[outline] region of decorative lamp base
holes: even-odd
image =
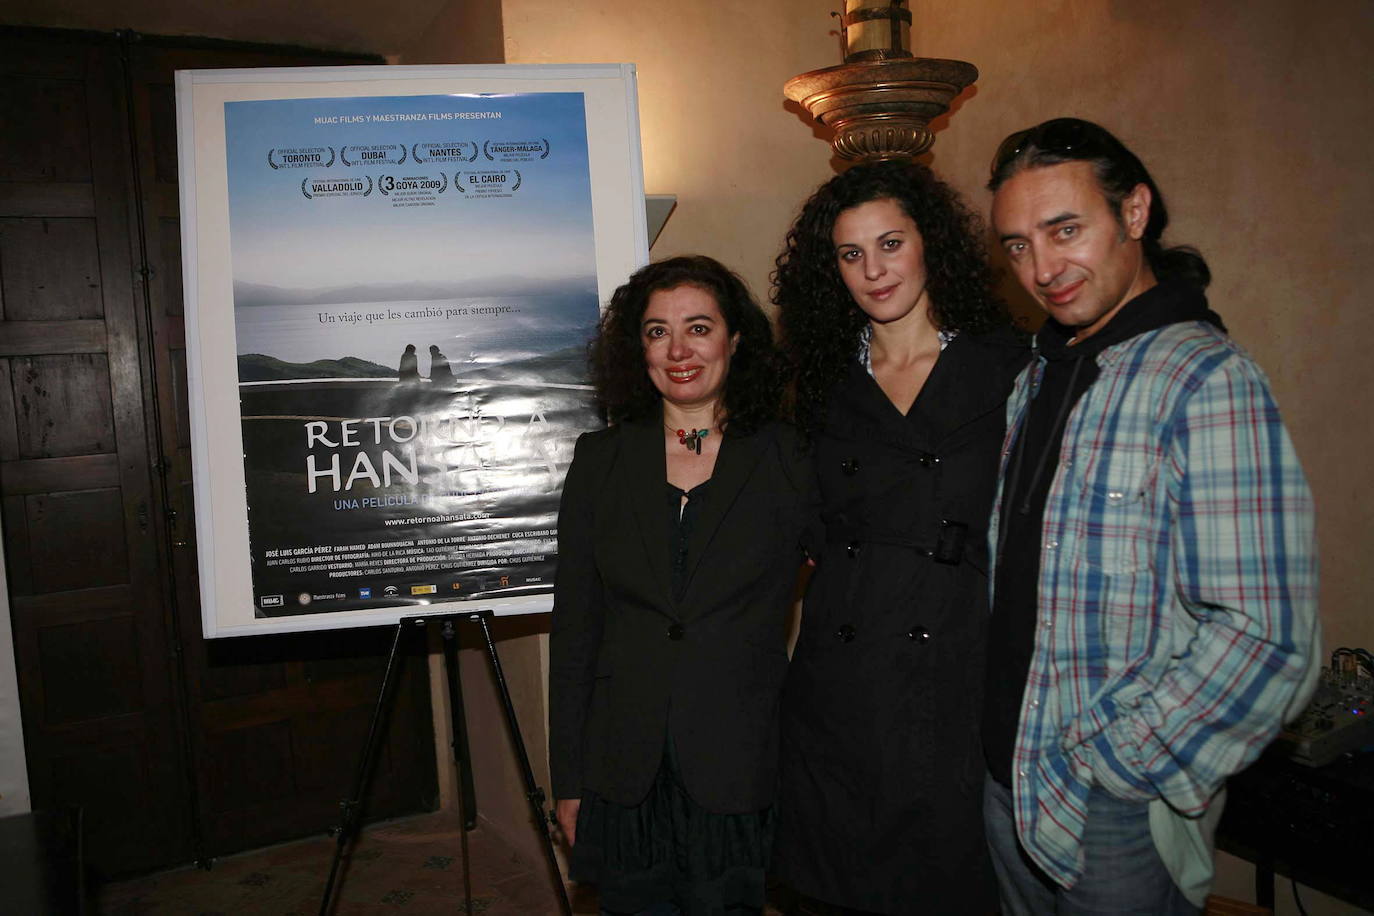
[[[977,68],[964,61],[939,59],[911,58],[879,61],[863,61],[812,71],[790,79],[783,88],[787,97],[802,104],[819,121],[836,132],[831,144],[839,158],[854,160],[877,160],[919,156],[934,143],[928,123],[946,112],[955,97],[978,78]]]

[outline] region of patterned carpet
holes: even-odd
[[[219,859],[209,871],[189,867],[105,886],[98,894],[97,912],[109,916],[237,916],[242,913],[269,916],[311,916],[318,913],[335,847],[333,839],[320,837]],[[333,916],[372,916],[380,914],[464,913],[461,841],[456,814],[441,812],[370,827],[363,832],[343,866],[334,892]],[[523,916],[558,913],[552,879],[541,863],[527,863],[489,829],[481,827],[469,835],[473,913],[488,916]],[[575,897],[576,912],[596,913],[595,900]]]

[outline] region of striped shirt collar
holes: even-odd
[[[871,354],[871,344],[873,332],[871,323],[865,323],[859,335],[859,344],[857,356],[858,362],[862,365],[869,376],[873,378],[873,372]],[[960,333],[956,330],[937,330],[941,351],[942,353],[947,347]]]

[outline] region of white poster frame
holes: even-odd
[[[254,610],[236,354],[224,103],[250,100],[424,96],[449,94],[575,92],[584,94],[599,302],[606,303],[616,287],[649,258],[634,64],[571,64],[284,68],[177,71],[176,91],[184,295],[193,476],[203,633],[210,638],[395,624],[404,617],[431,616],[489,610],[500,616],[549,612],[553,596],[546,594],[454,603],[412,604],[276,617],[257,617]]]

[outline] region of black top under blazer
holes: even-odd
[[[724,435],[709,489],[689,538],[684,597],[673,600],[670,516],[667,504],[663,426],[656,418],[650,423],[627,423],[581,436],[564,485],[559,521],[559,559],[551,633],[550,686],[551,777],[555,799],[580,798],[589,790],[622,807],[644,800],[663,759],[666,739],[672,738],[685,789],[696,803],[717,814],[756,811],[771,805],[776,794],[779,696],[786,669],[786,620],[802,557],[800,548],[813,490],[812,470],[790,427],[772,422],[751,435]]]

